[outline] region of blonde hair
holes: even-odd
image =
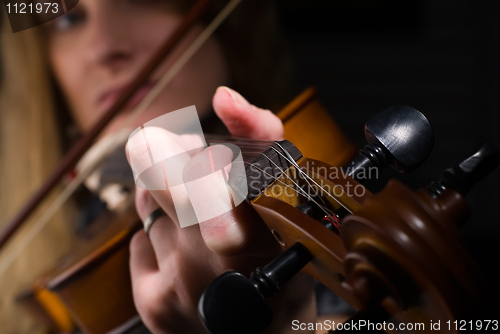
[[[52,170],[61,157],[61,151],[49,73],[44,56],[38,29],[31,29],[13,34],[5,17],[3,17],[0,46],[1,53],[0,104],[0,228],[5,226],[8,219],[12,217],[32,193],[43,181]],[[2,333],[17,333],[36,332],[37,330],[31,319],[15,306],[14,299],[20,289],[29,285],[38,277],[55,265],[56,261],[68,251],[74,236],[66,214],[58,213],[37,235],[8,268],[5,272],[0,271],[0,287],[2,294],[0,301],[0,322],[2,326]],[[39,214],[35,214],[0,252],[0,268],[23,239]],[[43,212],[46,202],[37,212]]]

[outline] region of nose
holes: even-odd
[[[87,60],[92,64],[104,67],[113,72],[119,71],[128,66],[134,56],[134,49],[126,21],[122,19],[112,8],[108,10],[103,9],[95,13],[91,18],[89,22],[89,28],[87,31],[87,42],[84,50]]]

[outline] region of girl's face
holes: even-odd
[[[151,56],[172,33],[182,19],[181,15],[163,0],[81,0],[76,7],[65,15],[51,22],[47,27],[49,60],[54,74],[65,96],[75,120],[82,131],[86,131],[102,113],[109,109],[117,99],[120,93],[133,79]],[[214,38],[210,38],[183,68],[149,107],[132,125],[136,127],[160,115],[195,104],[201,119],[210,111],[211,99],[217,87],[227,82],[227,70],[220,47]],[[105,131],[106,134],[119,129],[129,111],[148,93],[173,62],[188,46],[203,28],[198,24],[175,51],[143,85],[132,98],[125,111],[116,118]]]

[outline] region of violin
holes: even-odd
[[[130,202],[120,215],[110,213],[98,219],[103,223],[96,222],[91,225],[104,227],[92,242],[76,245],[75,250],[55,268],[35,282],[31,287],[20,294],[17,300],[47,327],[54,332],[68,332],[78,328],[86,333],[106,333],[112,331],[119,333],[141,325],[133,300],[129,270],[129,243],[132,236],[143,226]],[[338,126],[331,118],[315,97],[315,90],[311,87],[299,95],[277,114],[284,121],[285,137],[300,143],[303,151],[319,159],[324,159],[334,165],[344,165],[355,156],[356,148],[345,137]],[[214,142],[231,142],[231,138],[211,135],[209,141]],[[317,140],[334,143],[327,148],[316,145]],[[244,144],[245,140],[241,139],[239,144]]]
[[[349,164],[355,152],[314,98],[314,89],[303,93],[279,113],[285,121],[285,131],[295,132],[294,124],[304,127],[304,119],[322,120],[321,125],[338,131],[326,131],[324,139],[342,143],[334,155],[318,150],[317,146],[297,146],[313,155],[327,154],[335,165],[345,165],[348,172],[340,179],[326,172],[332,165],[308,158],[294,145],[287,141],[283,146],[289,157],[270,149],[252,161],[253,171],[274,166],[268,162],[271,158],[280,166],[270,170],[277,174],[262,181],[262,193],[249,193],[248,198],[284,250],[281,256],[264,268],[256,270],[249,280],[239,273],[229,272],[216,279],[207,289],[200,302],[200,314],[211,333],[231,333],[242,323],[250,323],[260,327],[248,330],[258,334],[271,319],[270,309],[260,296],[270,297],[297,272],[301,270],[314,277],[358,309],[366,309],[363,319],[387,320],[394,315],[403,324],[419,319],[424,323],[461,320],[475,313],[488,297],[489,285],[458,241],[457,225],[462,224],[468,209],[463,197],[478,180],[500,164],[500,152],[487,143],[481,146],[476,153],[442,175],[441,180],[416,194],[394,180],[377,196],[365,189],[351,195],[335,191],[351,182],[361,190],[362,168],[391,166],[403,171],[415,169],[429,154],[433,141],[432,131],[426,119],[412,108],[396,108],[395,115],[377,115],[367,122],[366,130],[372,142]],[[46,280],[43,288],[56,294],[80,329],[88,333],[122,332],[141,323],[134,308],[128,273],[128,241],[139,226],[135,218],[133,226],[105,243],[90,255]],[[274,188],[294,187],[294,182],[306,182],[294,168],[304,173],[324,191],[331,189],[329,194],[321,194],[323,200],[309,198],[297,190],[291,198],[286,191],[276,192]],[[395,129],[397,125],[411,129],[406,120],[419,130],[404,147],[396,144],[389,149],[375,146],[391,133],[408,134]],[[318,209],[320,201],[333,211],[345,215],[342,220],[330,220]],[[415,305],[413,301],[422,295],[432,299],[425,305]],[[401,244],[397,236],[403,233],[410,236]],[[450,277],[461,277],[460,283],[450,282]],[[254,300],[242,301],[240,297],[252,295]],[[108,311],[120,308],[120,314]],[[443,305],[447,307],[437,308],[433,305]],[[408,148],[413,154],[407,157]],[[290,156],[297,165],[290,162]]]

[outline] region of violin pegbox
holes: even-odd
[[[256,160],[257,166],[253,176],[247,172],[247,176],[250,180],[258,174],[267,174],[276,179],[260,183],[261,187],[253,192],[253,196],[248,198],[257,210],[264,197],[273,198],[284,202],[313,218],[338,234],[340,230],[339,218],[358,210],[363,201],[372,194],[361,183],[366,180],[378,177],[378,173],[390,167],[399,172],[411,172],[426,160],[434,146],[434,136],[432,128],[426,117],[419,111],[408,106],[393,106],[374,115],[365,124],[365,134],[368,144],[360,151],[358,156],[344,167],[334,166],[303,156],[294,145],[287,141],[277,143]],[[284,242],[277,230],[270,228],[282,246]],[[269,168],[272,173],[262,173]],[[272,203],[264,203],[265,207]],[[254,168],[252,164],[247,168]]]

